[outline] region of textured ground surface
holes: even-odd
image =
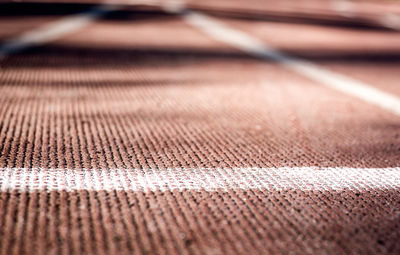
[[[184,5],[168,2],[145,4],[121,1],[123,5],[74,28],[62,34],[30,33],[71,15],[86,15],[95,2],[88,0],[73,4],[0,2],[0,101],[0,254],[295,254],[400,254],[400,117],[395,106],[385,109],[342,91],[337,91],[271,60],[256,58],[195,26],[173,8],[191,8],[236,31],[241,31],[278,50],[314,63],[321,67],[362,82],[393,96],[400,96],[400,5],[394,1],[278,1],[189,1]]]

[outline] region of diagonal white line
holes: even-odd
[[[345,17],[351,18],[355,17],[357,10],[358,9],[356,4],[348,0],[333,0],[335,1],[331,1],[331,5],[334,10],[335,10],[341,15]],[[380,15],[380,17],[378,17],[377,22],[382,26],[391,29],[400,31],[400,17],[398,14],[392,13],[385,13]]]
[[[391,13],[387,13],[381,17],[379,21],[381,24],[382,25],[388,28],[400,31],[400,15],[398,14]]]
[[[46,191],[76,191],[80,190],[95,191],[103,190],[108,191],[118,190],[131,191],[164,191],[201,190],[212,191],[219,190],[226,191],[234,189],[239,190],[261,189],[266,190],[286,190],[290,189],[323,191],[342,190],[351,190],[355,191],[384,189],[400,189],[400,168],[346,168],[290,167],[280,168],[258,168],[200,169],[182,169],[176,168],[156,169],[52,169],[0,168],[0,192],[21,191],[25,192]]]
[[[12,54],[16,53],[27,48],[47,43],[54,40],[78,30],[88,25],[94,21],[107,13],[116,9],[117,7],[113,5],[100,5],[85,12],[65,17],[58,20],[42,26],[34,30],[27,32],[16,38],[12,39],[0,46],[0,59]]]
[[[232,28],[212,18],[198,12],[186,11],[182,11],[176,12],[181,14],[186,22],[197,28],[215,40],[228,44],[257,58],[276,61],[285,67],[304,76],[319,82],[321,84],[355,97],[380,107],[400,116],[400,98],[380,90],[371,85],[334,72],[321,67],[308,61],[293,57],[283,53],[271,47],[262,41],[243,32]]]

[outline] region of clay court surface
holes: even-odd
[[[396,1],[331,1],[313,0],[291,1],[248,0],[190,1],[87,1],[58,1],[14,2],[0,1],[0,255],[21,254],[400,254],[400,3]]]

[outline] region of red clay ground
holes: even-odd
[[[398,167],[400,158],[400,117],[376,106],[329,88],[284,68],[272,61],[260,61],[222,42],[218,42],[186,23],[180,16],[167,13],[161,8],[128,5],[81,29],[46,44],[0,59],[0,171],[27,169],[74,171],[97,169],[106,172],[110,169],[139,169],[144,175],[163,174],[173,178],[166,169],[180,169],[184,172],[197,169],[211,176],[227,169],[257,168],[265,170],[282,167],[357,168],[381,168]],[[129,190],[103,189],[57,189],[57,182],[43,190],[29,190],[16,187],[4,173],[0,178],[0,254],[309,254],[398,254],[400,250],[400,206],[399,175],[392,177],[391,188],[357,187],[333,188],[328,186],[325,190],[301,189],[295,179],[289,189],[248,188],[214,189]],[[345,17],[320,1],[283,2],[279,4],[257,1],[252,4],[241,1],[202,1],[188,4],[192,8],[213,16],[223,23],[257,37],[276,48],[399,96],[399,66],[400,33],[382,26],[377,17],[389,8],[396,14],[400,8],[389,1],[378,5],[380,9],[371,9],[376,3],[361,3],[356,17]],[[45,8],[24,4],[12,4],[1,10],[0,38],[3,42],[65,15],[84,10],[90,5],[63,5],[45,4]],[[39,177],[20,176],[35,183]]]

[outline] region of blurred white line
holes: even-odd
[[[349,1],[345,0],[332,0],[331,3],[332,8],[336,11],[341,15],[348,18],[353,17],[354,17],[354,8],[355,8],[353,3]]]
[[[345,17],[352,18],[356,16],[357,9],[357,4],[354,3],[348,0],[332,0],[331,3],[332,8],[336,11],[341,15]],[[377,18],[377,22],[382,26],[387,28],[400,31],[400,15],[392,13],[384,13],[379,15]]]
[[[80,29],[88,25],[94,21],[107,13],[116,9],[117,7],[113,5],[100,5],[86,12],[80,13],[62,18],[56,21],[42,26],[32,31],[27,32],[16,38],[12,39],[4,44],[0,45],[0,59],[8,55],[12,54],[30,47],[40,45],[57,39]]]
[[[387,13],[381,18],[380,23],[386,27],[396,30],[399,30],[400,32],[400,15],[389,13]]]
[[[321,67],[308,61],[293,57],[279,51],[271,47],[262,41],[243,32],[232,28],[210,17],[198,12],[188,11],[180,12],[183,17],[188,23],[197,28],[215,40],[228,44],[255,57],[263,59],[276,61],[285,67],[289,69],[321,83],[321,84],[353,96],[380,107],[400,116],[400,98],[380,90],[371,85],[334,72]]]
[[[248,190],[253,189],[264,190],[286,190],[290,189],[306,191],[320,191],[345,190],[360,191],[382,189],[389,189],[396,190],[400,188],[400,168],[349,168],[284,167],[280,168],[238,168],[226,169],[222,168],[216,169],[184,169],[178,168],[156,169],[42,169],[0,168],[0,192],[20,191],[24,192],[47,191],[76,191],[80,190],[93,191],[112,191],[116,190],[133,191],[165,191],[202,190],[211,191]]]
[[[183,10],[184,10],[185,6],[186,5],[185,0],[168,0],[163,3],[162,7],[165,11],[173,13],[178,13]]]

